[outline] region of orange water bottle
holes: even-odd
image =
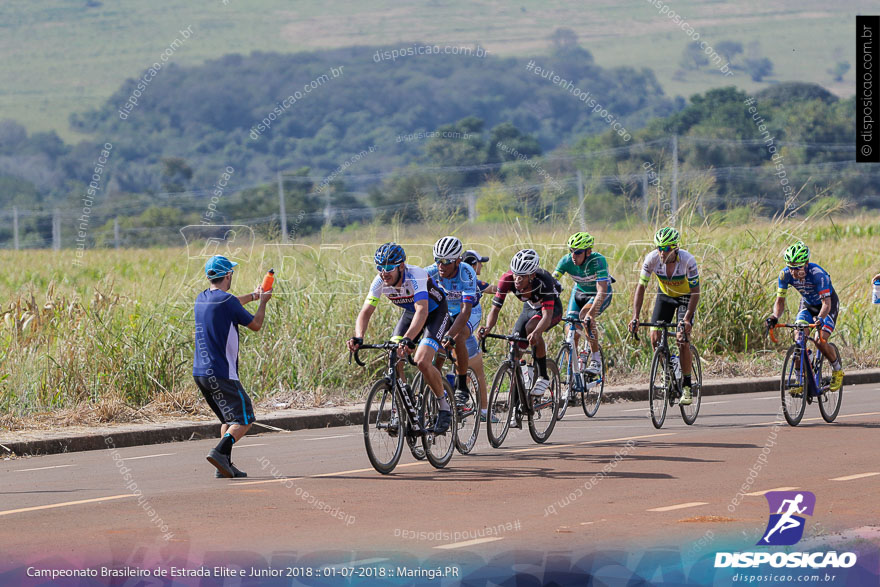
[[[262,282],[262,291],[266,292],[272,290],[274,283],[274,268],[270,268],[270,269],[265,276]]]

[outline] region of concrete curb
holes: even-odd
[[[64,431],[43,435],[39,438],[13,440],[9,438],[0,439],[0,443],[17,455],[41,455],[105,449],[111,446],[120,448],[217,437],[219,429],[216,421],[195,422],[186,421],[164,424],[138,424],[77,431]],[[287,410],[262,417],[251,430],[256,432],[275,431],[288,431],[363,424],[363,405],[356,405],[339,408],[322,408],[310,410]],[[704,381],[703,396],[764,392],[778,390],[779,377],[732,379],[710,380]],[[644,385],[630,385],[605,389],[602,402],[633,401],[647,401],[647,390]],[[880,368],[849,373],[845,377],[845,385],[875,383],[880,382]],[[7,452],[0,447],[0,454]]]

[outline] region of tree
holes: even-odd
[[[763,78],[773,74],[773,64],[768,58],[765,57],[761,58],[756,58],[746,59],[744,62],[744,70],[751,76],[752,81],[761,82]]]
[[[694,41],[686,46],[678,65],[687,70],[697,70],[709,64],[709,60],[700,46],[700,42]]]
[[[162,174],[161,187],[166,192],[172,193],[185,191],[187,185],[193,174],[193,171],[184,159],[177,157],[161,157],[162,169]]]
[[[827,70],[827,72],[833,76],[834,81],[838,82],[842,81],[844,75],[849,71],[850,67],[849,62],[845,61],[839,61],[834,67]]]
[[[732,62],[735,56],[743,52],[743,47],[742,43],[728,40],[722,40],[714,47],[717,53],[723,57],[728,62]]]
[[[562,27],[554,30],[550,37],[555,52],[563,52],[578,47],[578,36],[575,31],[569,28]]]

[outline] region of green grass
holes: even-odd
[[[329,398],[356,401],[384,363],[376,355],[367,371],[349,365],[345,345],[373,274],[372,254],[377,244],[392,238],[406,245],[410,263],[427,265],[436,235],[455,234],[490,258],[482,278],[496,280],[514,251],[532,245],[542,256],[542,266],[550,269],[565,251],[563,244],[571,230],[566,226],[523,225],[518,220],[508,224],[451,226],[439,222],[416,226],[367,226],[357,231],[335,232],[287,246],[250,241],[247,234],[239,234],[232,246],[207,250],[197,243],[189,248],[138,250],[89,250],[81,266],[73,266],[74,251],[0,251],[0,299],[6,300],[0,309],[0,414],[5,414],[7,424],[34,412],[76,408],[102,410],[106,418],[150,404],[192,407],[200,403],[190,375],[193,349],[192,301],[206,284],[200,274],[205,255],[221,251],[241,262],[232,291],[240,295],[254,288],[270,265],[276,269],[276,294],[270,302],[265,328],[258,334],[242,329],[241,378],[256,399],[279,398],[301,405],[319,405]],[[869,280],[877,271],[876,252],[880,247],[880,218],[859,217],[837,222],[754,221],[744,226],[706,226],[685,228],[683,246],[696,254],[701,266],[703,296],[695,330],[707,377],[776,373],[783,351],[762,339],[761,324],[775,297],[775,278],[781,266],[780,251],[795,238],[803,238],[813,247],[813,259],[830,271],[843,308],[834,338],[844,351],[846,368],[878,366],[877,309],[869,304]],[[614,302],[601,319],[610,382],[645,380],[650,348],[633,342],[624,333],[641,259],[650,247],[651,226],[612,231],[599,226],[590,227],[616,278]],[[399,313],[384,299],[369,328],[368,341],[385,340]],[[504,307],[499,330],[509,329],[521,306],[512,299]],[[550,335],[550,348],[556,352],[562,332],[555,327]],[[487,362],[491,371],[503,351],[497,344]],[[792,317],[798,296],[791,294],[787,314]],[[643,316],[649,315],[652,300],[649,294]],[[573,283],[566,281],[565,300]]]
[[[688,37],[647,2],[596,2],[576,6],[561,0],[523,0],[513,3],[432,0],[409,4],[333,0],[290,3],[283,0],[236,0],[193,3],[176,0],[154,3],[131,0],[107,1],[97,8],[85,8],[85,1],[59,0],[48,2],[7,2],[0,4],[0,102],[1,115],[24,124],[30,132],[54,129],[69,141],[79,137],[68,128],[68,115],[98,106],[128,78],[139,76],[175,38],[179,30],[191,24],[196,34],[174,54],[170,62],[190,66],[231,52],[248,53],[255,50],[289,52],[357,45],[373,45],[421,40],[435,43],[468,44],[479,42],[496,55],[539,55],[548,51],[548,36],[560,25],[574,29],[602,67],[626,66],[652,68],[668,94],[686,96],[732,82],[751,92],[768,84],[753,84],[742,72],[731,78],[706,73],[690,74],[682,81],[672,79]],[[844,95],[852,94],[853,70],[837,85],[825,71],[839,60],[852,61],[854,53],[854,13],[868,10],[867,2],[839,1],[829,10],[827,2],[785,0],[767,5],[684,0],[671,3],[711,45],[727,38],[744,44],[760,40],[762,53],[774,62],[777,80],[813,81]]]

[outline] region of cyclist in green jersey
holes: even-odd
[[[597,318],[610,304],[613,295],[612,284],[615,280],[609,275],[607,262],[604,256],[592,250],[595,238],[586,232],[579,232],[572,235],[568,240],[569,253],[560,259],[553,273],[555,279],[561,279],[562,275],[568,273],[577,284],[571,294],[568,307],[568,317],[585,321],[589,317],[591,322],[588,340],[592,354],[590,364],[585,370],[587,374],[597,375],[602,372],[601,358],[596,327]],[[575,350],[579,344],[579,327],[575,332]]]
[[[651,322],[672,322],[675,318],[680,326],[677,337],[681,367],[683,375],[681,405],[690,405],[692,401],[691,380],[692,358],[688,341],[691,333],[700,296],[699,272],[695,258],[687,251],[679,248],[680,233],[672,227],[664,227],[657,231],[654,237],[655,249],[646,256],[640,275],[639,282],[634,293],[633,308],[633,317],[629,327],[631,333],[637,330],[646,288],[653,273],[658,277],[659,287]],[[659,329],[652,328],[651,336],[652,346],[656,347],[660,339]]]

